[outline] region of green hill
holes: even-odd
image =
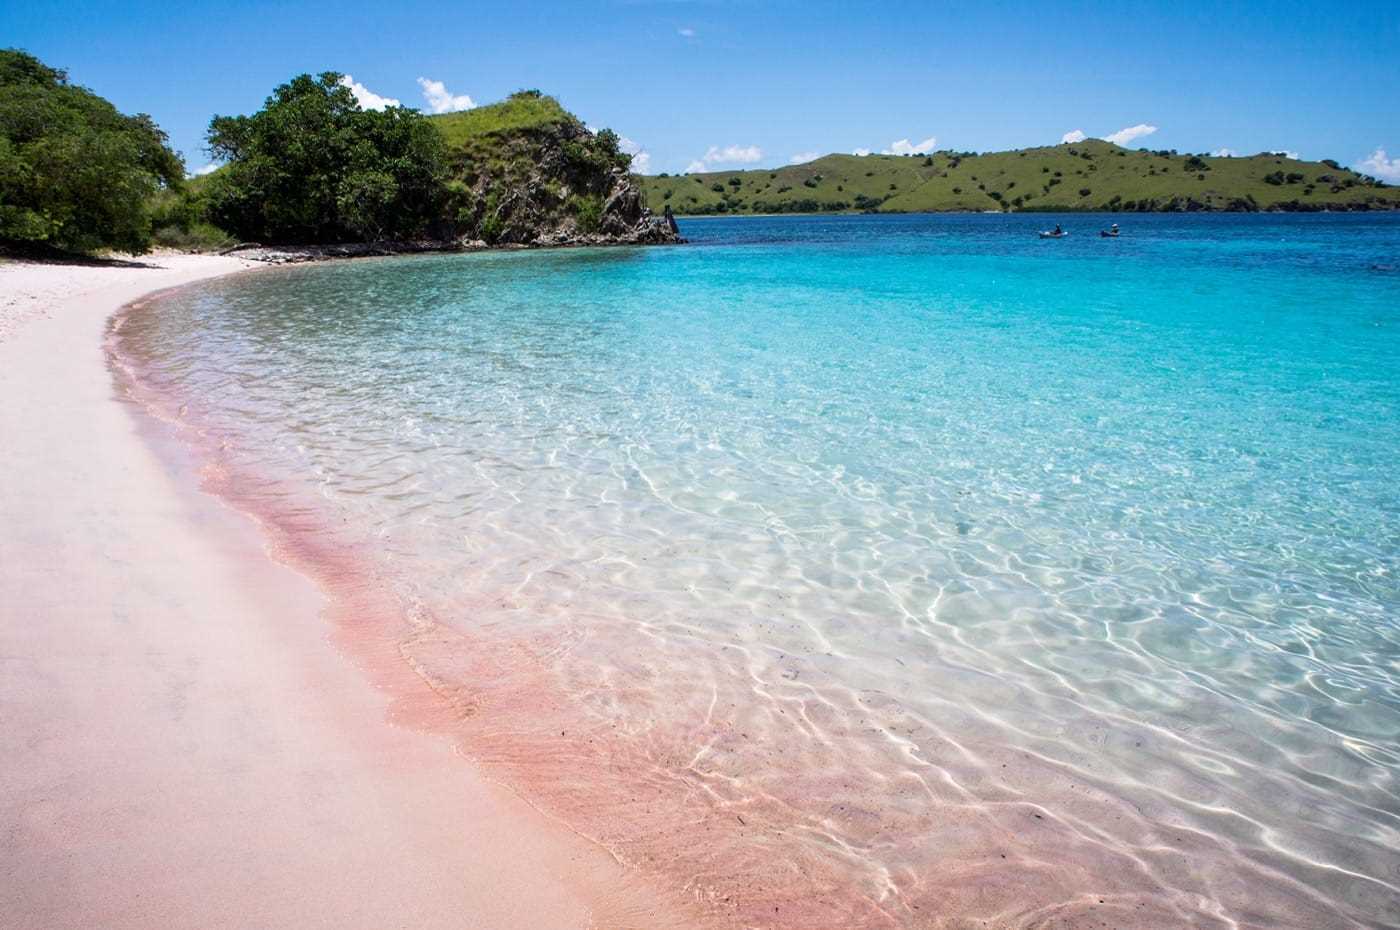
[[[628,173],[631,157],[619,151],[617,135],[609,130],[593,133],[554,98],[533,90],[517,92],[499,103],[429,118],[447,144],[449,212],[455,232],[489,244],[551,244],[619,242],[668,242],[678,238],[661,220],[647,216],[636,179]]]
[[[1335,210],[1400,209],[1400,188],[1390,187],[1332,162],[1306,162],[1268,153],[1233,158],[1126,149],[1100,139],[1075,143],[983,154],[940,151],[924,156],[830,154],[809,163],[768,170],[729,171],[641,178],[648,206],[658,213],[668,204],[679,215],[830,212],[1052,211]]]

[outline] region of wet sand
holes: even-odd
[[[447,741],[394,725],[387,709],[395,696],[374,687],[335,647],[323,617],[324,597],[309,581],[271,558],[256,525],[199,490],[183,454],[155,422],[118,397],[102,344],[109,318],[121,305],[149,292],[243,269],[248,263],[205,255],[143,259],[143,267],[0,263],[0,550],[0,914],[13,930],[84,928],[551,928],[684,926],[685,921],[610,857],[483,778]]]

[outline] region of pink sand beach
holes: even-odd
[[[272,557],[253,522],[199,490],[189,462],[136,405],[121,399],[102,346],[109,318],[124,304],[148,293],[248,268],[237,259],[182,254],[107,265],[0,263],[0,481],[0,912],[13,930],[260,927],[333,928],[650,928],[690,924],[611,857],[485,778],[446,741],[393,723],[390,701],[403,698],[371,683],[333,643],[317,587]]]

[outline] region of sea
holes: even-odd
[[[114,320],[109,344],[117,388],[189,449],[207,487],[260,521],[274,550],[325,585],[346,652],[381,684],[407,674],[434,696],[399,708],[400,721],[447,736],[483,771],[718,927],[1400,928],[1400,214],[1009,215],[682,218],[687,245],[421,255],[278,268],[212,280],[137,303]],[[1058,221],[1067,238],[1038,237]]]

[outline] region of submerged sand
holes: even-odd
[[[306,579],[269,557],[256,525],[198,490],[179,449],[153,421],[119,396],[102,346],[109,318],[123,304],[153,291],[242,270],[248,262],[211,256],[170,256],[135,263],[86,266],[0,262],[0,552],[0,915],[13,930],[80,928],[509,928],[658,927],[684,924],[614,860],[484,779],[448,742],[393,725],[385,712],[394,696],[375,689],[329,640],[321,593]]]

